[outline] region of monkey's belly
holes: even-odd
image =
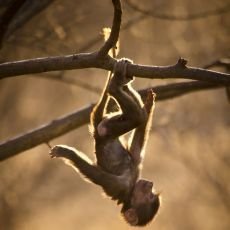
[[[113,174],[118,175],[119,175],[123,174],[126,170],[130,168],[131,164],[131,158],[128,152],[122,145],[118,140],[113,140],[100,147],[96,153],[97,157],[97,164],[101,167],[106,171]]]

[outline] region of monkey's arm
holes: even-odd
[[[129,141],[129,151],[136,164],[140,164],[144,156],[144,150],[148,137],[151,126],[152,121],[152,117],[155,105],[154,101],[155,99],[155,95],[152,90],[149,90],[146,100],[144,104],[144,110],[145,108],[147,114],[147,118],[146,121],[134,130],[132,135]]]
[[[116,176],[105,172],[96,166],[92,164],[91,160],[84,154],[71,147],[63,145],[56,145],[51,149],[50,154],[52,158],[59,157],[63,158],[66,162],[66,163],[71,165],[76,170],[81,172],[84,176],[92,182],[101,186],[106,190],[108,189],[106,188],[113,186],[117,186],[119,183],[119,178]]]
[[[110,72],[109,71],[106,83],[102,93],[101,97],[99,101],[95,106],[91,114],[91,123],[95,129],[101,121],[103,117],[105,106],[107,104],[108,98],[108,87],[111,77],[112,73]]]

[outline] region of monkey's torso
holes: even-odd
[[[99,166],[105,171],[115,175],[121,175],[128,169],[129,169],[132,163],[132,160],[128,152],[123,146],[118,139],[113,139],[115,140],[110,140],[105,143],[101,144],[97,144],[96,148],[97,164]]]
[[[118,200],[118,203],[123,202],[126,198],[131,193],[134,186],[139,175],[139,169],[134,163],[129,153],[126,149],[121,143],[118,139],[112,139],[105,142],[97,142],[96,146],[96,150],[97,164],[102,170],[115,176],[119,179],[113,182],[112,186],[111,184],[112,190],[103,188],[107,195],[111,196],[113,200]]]

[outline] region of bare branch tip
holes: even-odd
[[[113,26],[112,24],[111,32],[108,39],[107,39],[105,43],[101,48],[98,53],[98,55],[102,57],[108,54],[109,50],[113,47],[116,46],[117,41],[118,41],[120,29],[121,23],[122,10],[121,7],[121,1],[119,0],[112,0],[113,5],[114,9]]]
[[[51,151],[52,147],[49,142],[45,142],[45,143]]]
[[[185,68],[188,62],[186,59],[180,57],[178,60],[177,65],[176,63],[177,66]]]

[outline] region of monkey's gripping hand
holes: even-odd
[[[128,83],[133,80],[133,76],[127,74],[127,65],[132,63],[132,61],[128,59],[123,58],[119,60],[117,60],[119,61],[115,64],[113,72],[114,72],[114,75],[111,81],[111,86],[115,84],[118,86],[122,86]]]
[[[71,160],[75,154],[75,153],[74,149],[68,146],[62,145],[57,145],[52,148],[51,149],[49,153],[51,157],[51,158],[55,158],[59,157],[64,158]]]

